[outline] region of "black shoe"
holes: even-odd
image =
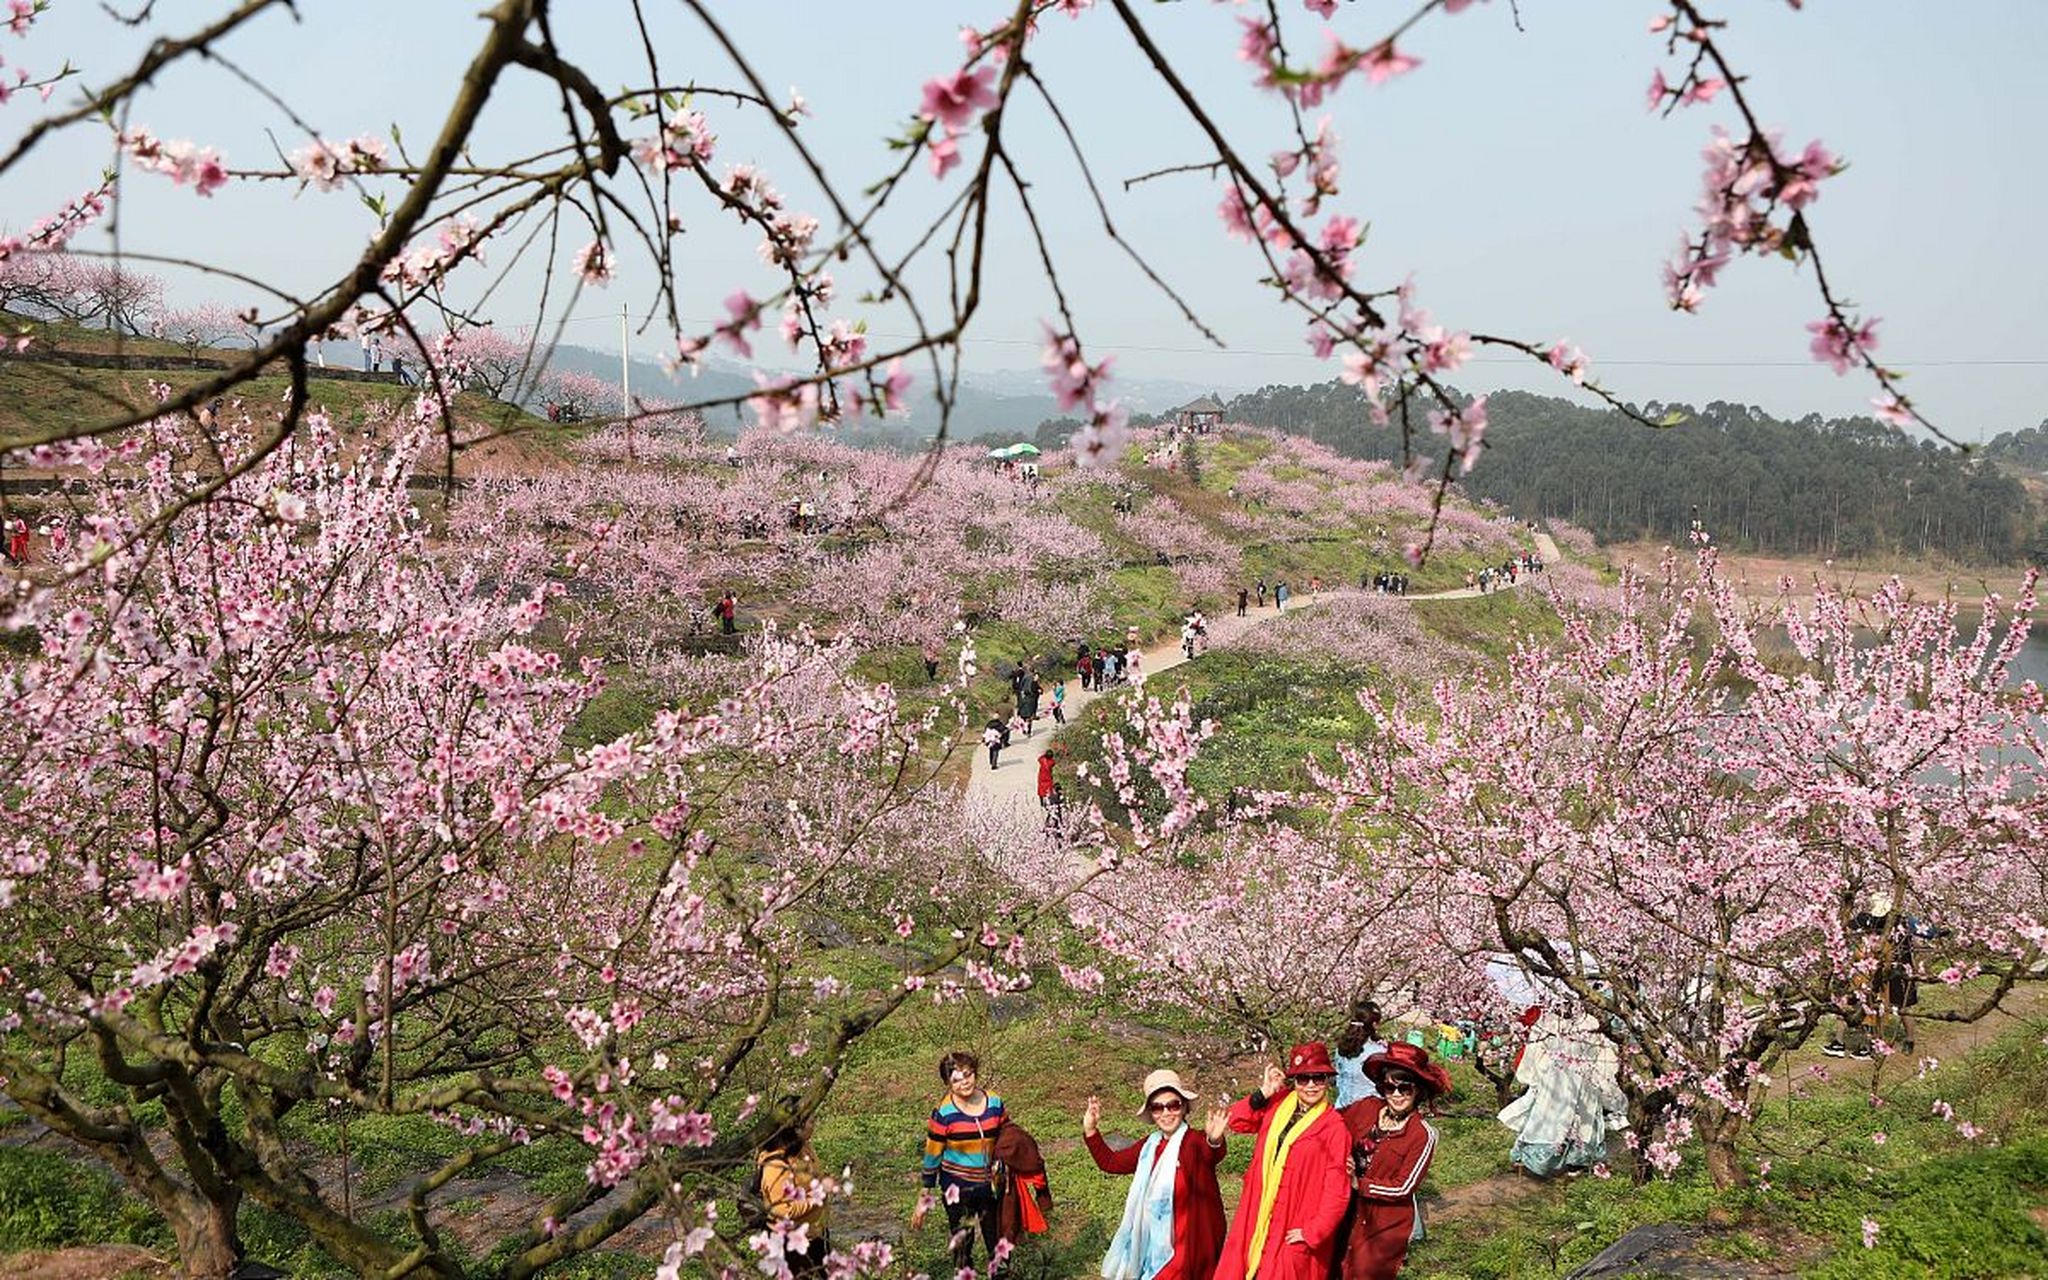
[[[1863,1047],[1849,1051],[1848,1057],[1854,1060],[1865,1061],[1870,1061],[1873,1057],[1872,1051],[1867,1047]]]
[[[1823,1054],[1830,1057],[1839,1058],[1847,1056],[1847,1049],[1838,1041],[1830,1041],[1822,1047]]]

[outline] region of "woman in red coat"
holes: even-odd
[[[1419,1114],[1421,1107],[1451,1093],[1449,1074],[1419,1046],[1398,1042],[1366,1060],[1362,1070],[1375,1084],[1381,1096],[1362,1099],[1340,1112],[1351,1139],[1352,1209],[1339,1276],[1341,1280],[1391,1280],[1400,1272],[1420,1219],[1415,1192],[1432,1161],[1438,1133]]]
[[[1231,1224],[1215,1280],[1327,1280],[1333,1269],[1337,1239],[1349,1199],[1349,1134],[1330,1102],[1335,1071],[1324,1043],[1295,1045],[1285,1071],[1269,1065],[1260,1089],[1232,1106],[1228,1124],[1234,1131],[1258,1134],[1237,1214]]]
[[[1116,1151],[1099,1134],[1100,1100],[1090,1096],[1083,1118],[1083,1132],[1091,1156],[1103,1172],[1136,1177],[1101,1270],[1104,1280],[1211,1280],[1224,1235],[1224,1210],[1215,1170],[1225,1153],[1226,1112],[1212,1107],[1204,1131],[1195,1131],[1185,1122],[1196,1094],[1184,1087],[1176,1071],[1156,1069],[1145,1079],[1146,1114],[1156,1128],[1143,1142]]]

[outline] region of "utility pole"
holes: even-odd
[[[620,335],[621,341],[621,393],[626,435],[627,461],[633,461],[633,409],[630,391],[629,318],[626,304],[622,300],[620,317],[621,323]]]

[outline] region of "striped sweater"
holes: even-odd
[[[979,1115],[966,1115],[949,1096],[933,1111],[928,1122],[921,1175],[925,1187],[958,1187],[965,1191],[989,1188],[992,1174],[992,1153],[997,1136],[1007,1121],[1003,1101],[996,1095],[987,1093],[985,1107]]]

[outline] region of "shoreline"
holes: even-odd
[[[1724,570],[1746,600],[1765,603],[1779,599],[1781,579],[1790,578],[1796,591],[1820,581],[1841,592],[1866,596],[1893,577],[1900,579],[1914,598],[1922,600],[1949,598],[1961,607],[1977,610],[1992,593],[2009,602],[2017,594],[2028,568],[2023,565],[1976,566],[1944,565],[1912,560],[1889,562],[1834,560],[1818,557],[1724,550],[1719,553]],[[1600,546],[1599,552],[1614,568],[1629,566],[1653,576],[1668,545],[1637,541]],[[2037,620],[2048,619],[2048,599],[2034,612]]]

